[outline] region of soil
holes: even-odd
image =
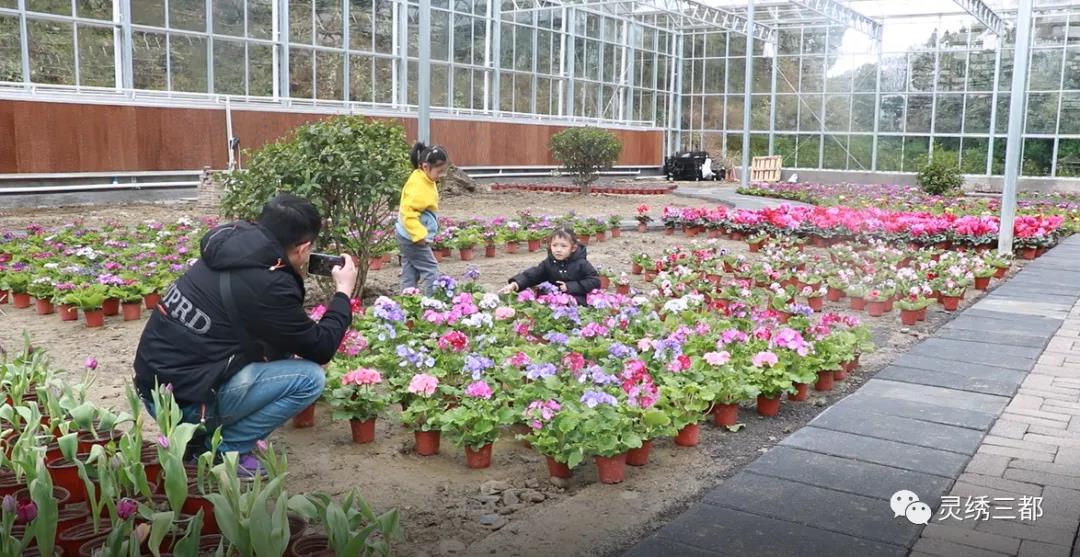
[[[463,450],[444,442],[440,454],[426,458],[414,454],[412,434],[392,419],[379,420],[374,444],[352,444],[347,423],[331,421],[326,405],[318,406],[315,428],[298,430],[286,425],[270,437],[277,447],[285,449],[291,464],[288,488],[293,493],[318,490],[339,494],[355,487],[375,509],[400,508],[407,540],[394,551],[402,555],[615,555],[631,546],[817,415],[825,407],[848,394],[953,316],[934,304],[925,323],[902,328],[897,310],[879,319],[862,316],[872,329],[877,350],[862,357],[860,367],[830,393],[811,392],[808,402],[784,402],[778,418],[760,418],[748,404],[739,411],[743,428],[736,432],[703,424],[700,447],[678,448],[669,440],[654,441],[648,466],[628,468],[626,482],[616,485],[598,484],[594,465],[586,461],[569,481],[549,481],[543,458],[508,435],[494,445],[492,467],[484,470],[466,469]],[[56,315],[41,316],[8,305],[0,306],[0,345],[9,349],[20,344],[24,330],[37,346],[47,349],[59,368],[79,370],[88,355],[100,361],[90,396],[98,402],[122,408],[134,353],[144,322],[108,318],[103,329],[86,329],[81,322],[63,324]],[[451,217],[507,215],[522,207],[537,213],[557,214],[573,210],[583,215],[632,214],[637,204],[694,206],[702,202],[668,196],[594,196],[585,200],[580,195],[507,192],[449,198],[440,213]],[[196,216],[194,206],[177,204],[0,212],[0,230],[31,223],[58,224],[82,218],[89,222],[112,219],[128,222]],[[629,273],[631,254],[641,250],[657,254],[666,247],[701,240],[624,230],[623,237],[589,245],[589,258],[595,265]],[[459,278],[470,265],[479,268],[483,285],[495,288],[520,269],[539,262],[543,254],[524,252],[485,258],[481,248],[475,261],[444,260],[441,271]],[[372,272],[371,280],[379,289],[397,289],[398,265]],[[720,246],[739,252],[746,251],[746,243],[718,240]],[[969,305],[985,293],[970,291],[962,304]],[[829,304],[827,310],[846,311],[846,303]],[[640,276],[634,276],[633,287],[645,288]],[[71,372],[71,380],[81,379],[82,371]]]

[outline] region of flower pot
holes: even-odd
[[[814,387],[816,391],[831,391],[834,386],[834,370],[820,370],[818,373],[818,377]]]
[[[46,467],[54,485],[64,489],[69,493],[68,503],[78,503],[86,500],[87,494],[85,484],[79,475],[77,464],[62,457],[48,461]],[[75,457],[85,461],[90,453],[82,453]]]
[[[418,455],[423,456],[430,456],[439,453],[440,437],[440,431],[433,430],[429,431],[414,431],[415,444],[415,448]]]
[[[8,303],[10,297],[10,293],[8,291],[4,290],[0,290],[0,305],[3,305]]]
[[[119,314],[120,299],[114,298],[110,298],[105,300],[102,307],[105,316],[115,316]]]
[[[929,308],[925,307],[924,308],[918,311],[918,320],[921,321],[926,321],[928,309]]]
[[[651,446],[651,440],[645,440],[640,448],[635,449],[631,449],[627,452],[626,459],[626,464],[633,466],[645,466],[648,462]]]
[[[1021,253],[1023,259],[1028,260],[1034,260],[1037,256],[1037,248],[1033,247],[1028,248],[1024,248]]]
[[[510,254],[516,254],[519,248],[519,244],[516,242],[507,242],[505,245],[505,253]]]
[[[625,468],[627,453],[623,453],[610,457],[594,456],[594,460],[597,468],[600,483],[611,484],[621,483],[625,478]]]
[[[783,324],[787,324],[790,319],[791,315],[789,312],[781,311],[777,311],[777,319],[779,323]]]
[[[813,311],[818,312],[822,312],[824,305],[824,297],[818,296],[807,298],[807,304]]]
[[[998,267],[995,272],[994,277],[1000,279],[1004,278],[1008,269],[1007,267]]]
[[[584,246],[588,246],[590,242],[590,236],[588,235],[582,235],[578,237],[579,243]]]
[[[878,317],[883,316],[886,310],[887,303],[883,301],[869,301],[865,304],[865,308],[868,314],[872,317]]]
[[[308,407],[295,416],[294,415],[292,424],[294,428],[309,428],[315,426],[315,405],[314,403]]]
[[[24,476],[22,480],[18,480],[13,472],[6,470],[0,470],[0,497],[14,493],[22,489],[27,487],[26,481],[28,479]]]
[[[58,306],[58,312],[62,321],[74,321],[78,319],[78,310],[73,305],[67,304],[62,304]]]
[[[665,235],[669,236],[674,235],[675,230],[674,227],[665,227],[664,231],[664,235]]]
[[[74,550],[70,553],[66,546],[63,546],[63,553],[65,556],[78,557],[91,557],[100,549],[104,547],[108,539],[108,532],[111,531],[111,527],[103,526],[97,531],[100,533],[94,534],[91,526],[89,531],[91,534],[78,544],[73,546]]]
[[[52,497],[56,502],[58,506],[62,506],[70,502],[71,493],[63,487],[54,485],[52,489]],[[13,493],[12,495],[17,501],[22,500],[27,500],[31,499],[30,489],[28,486]]]
[[[838,370],[834,370],[834,381],[841,381],[846,380],[847,376],[850,371],[850,366],[846,363],[841,365],[841,368]]]
[[[367,420],[350,420],[350,425],[353,442],[359,444],[364,444],[373,442],[375,438],[375,429],[376,419],[372,418]]]
[[[445,256],[442,252],[441,250],[433,250],[432,252],[438,264],[439,263],[440,263],[444,260]]]
[[[679,446],[690,447],[697,446],[699,442],[700,425],[696,423],[691,423],[682,428],[678,433],[674,439],[675,444]]]
[[[144,296],[144,303],[146,310],[153,311],[161,301],[161,295],[156,293],[152,293]]]
[[[613,239],[616,238],[620,238],[621,236],[621,229],[617,227],[614,227],[610,229],[610,234]]]
[[[644,280],[651,283],[656,277],[656,273],[654,272],[645,272],[644,276]]]
[[[291,557],[334,557],[335,553],[329,547],[329,542],[327,536],[317,535],[305,535],[295,541],[290,553]]]
[[[805,383],[795,382],[796,391],[794,394],[790,393],[788,395],[788,399],[791,401],[798,401],[796,402],[806,401],[808,398],[809,383]]]
[[[103,326],[104,322],[104,311],[100,309],[95,310],[88,310],[84,311],[86,327],[91,328],[98,328]]]
[[[632,274],[637,275],[638,275],[642,274],[644,270],[642,266],[640,264],[636,263],[632,263]]]
[[[142,316],[142,304],[137,302],[135,303],[123,303],[122,305],[123,321],[132,321],[139,320]]]
[[[714,426],[732,426],[736,425],[738,418],[739,405],[737,403],[727,404],[721,404],[719,403],[714,406],[712,414]]]
[[[369,260],[369,270],[376,271],[382,269],[383,265],[383,260],[380,258],[373,258]]]
[[[15,308],[23,309],[30,307],[31,303],[31,296],[27,293],[14,293],[12,296],[12,302]]]
[[[630,286],[626,284],[616,285],[616,293],[625,296],[630,296]]]
[[[110,431],[98,431],[96,434],[88,431],[83,431],[78,434],[78,449],[79,453],[89,453],[94,445],[106,445],[110,443],[118,443],[123,433],[119,430],[112,430]]]
[[[491,463],[492,443],[488,443],[478,450],[474,450],[470,447],[465,447],[466,463],[467,467],[471,469],[485,469],[490,467]]]
[[[768,417],[775,416],[779,413],[780,405],[780,399],[779,395],[768,397],[764,395],[759,395],[757,399],[757,411],[759,415]]]
[[[746,237],[745,233],[737,231],[732,231],[730,237],[731,235],[731,240],[736,241],[741,241],[745,239]]]
[[[991,277],[976,277],[974,280],[974,287],[978,290],[987,290],[991,279]]]
[[[86,522],[90,516],[90,509],[86,503],[68,503],[58,508],[58,512],[56,532],[57,537],[65,531]]]
[[[487,258],[492,258],[496,257],[496,245],[485,245],[484,256]]]
[[[760,250],[763,244],[763,241],[754,242],[748,243],[750,253],[760,252]]]
[[[713,228],[715,229],[712,229],[708,230],[707,237],[710,239],[719,239],[721,236],[721,231],[718,229]]]
[[[602,232],[597,232],[596,231],[595,236],[597,243],[606,241],[606,233],[601,231]]]
[[[189,494],[182,506],[182,512],[186,514],[193,515],[197,514],[199,510],[203,510],[203,519],[202,534],[219,534],[220,530],[216,521],[213,503],[201,495],[197,493],[197,489],[189,489]]]
[[[549,456],[545,456],[549,474],[552,477],[564,479],[568,479],[572,477],[572,470],[564,463],[560,463]]]
[[[907,326],[911,326],[915,325],[918,320],[919,315],[921,310],[906,310],[902,309],[900,312],[901,321],[903,325]]]
[[[957,310],[959,305],[962,298],[961,296],[942,296],[942,304],[945,310],[945,311],[952,312]]]
[[[610,278],[606,276],[602,275],[599,277],[600,283],[600,290],[605,290],[605,291],[609,288],[610,284]]]
[[[55,308],[51,301],[47,300],[37,299],[35,302],[35,310],[37,315],[49,315],[53,313]]]
[[[696,227],[684,227],[684,233],[686,237],[692,237],[690,238],[697,236],[698,232]]]
[[[460,259],[463,261],[469,261],[473,260],[475,255],[474,248],[461,248],[459,251]]]
[[[866,302],[865,298],[857,297],[851,297],[849,306],[851,310],[859,311],[863,310],[866,306]]]

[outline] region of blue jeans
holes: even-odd
[[[403,289],[419,287],[426,296],[432,294],[434,281],[439,277],[438,263],[429,244],[419,245],[406,238],[398,235],[399,249],[402,260],[401,284]]]
[[[270,362],[251,363],[243,368],[219,388],[216,403],[212,401],[207,405],[207,425],[210,430],[207,439],[219,425],[222,429],[222,441],[219,452],[251,453],[257,441],[267,438],[269,434],[316,401],[323,393],[326,375],[320,365],[308,360],[290,359]],[[202,404],[191,404],[182,408],[185,422],[200,423]],[[147,403],[148,410],[154,415],[152,404]]]

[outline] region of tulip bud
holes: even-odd
[[[149,523],[144,522],[137,525],[134,531],[141,544],[143,542],[144,542],[148,539],[150,532],[151,528]]]
[[[261,439],[256,442],[256,448],[258,452],[266,452],[269,448],[268,444],[265,440]]]
[[[17,520],[22,523],[27,523],[33,520],[37,517],[37,506],[32,500],[17,502],[16,511]]]
[[[2,507],[4,513],[11,513],[16,511],[17,503],[16,499],[11,494],[4,496],[3,500]]]
[[[91,371],[97,370],[98,365],[98,361],[92,355],[86,359],[84,363],[84,367]]]
[[[164,449],[168,449],[170,445],[169,439],[163,435],[159,435],[157,442],[160,447]]]
[[[133,499],[127,498],[122,498],[117,504],[117,514],[120,519],[125,520],[134,515],[138,508],[138,504]]]

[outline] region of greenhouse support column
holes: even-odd
[[[351,100],[351,64],[349,52],[344,52],[344,62],[342,72],[342,100],[348,104]],[[350,13],[350,2],[347,0],[342,0],[341,5],[342,13],[346,15],[342,19],[342,25],[343,47],[347,49],[350,47],[350,18],[348,14]],[[349,111],[352,112],[351,106]]]
[[[1017,184],[1020,169],[1024,112],[1027,103],[1026,82],[1028,74],[1032,16],[1032,0],[1020,0],[1017,13],[1014,67],[1011,88],[1008,133],[1006,151],[1004,186],[1001,207],[999,242],[998,250],[1000,254],[1013,253],[1013,228],[1016,206]]]
[[[741,177],[741,187],[749,187],[750,169],[750,132],[752,105],[753,64],[754,28],[754,0],[747,0],[747,9],[745,79],[744,84],[744,99],[742,163],[743,171]]]
[[[420,142],[431,143],[430,126],[430,104],[431,92],[430,88],[431,66],[430,54],[431,48],[431,0],[419,0],[419,39],[417,91],[418,109],[418,125],[417,138]]]
[[[683,76],[685,68],[684,51],[684,33],[680,33],[673,38],[677,54],[671,64],[672,80],[673,85],[670,102],[669,112],[671,116],[669,127],[675,132],[672,143],[673,151],[677,152],[682,150],[682,92]]]
[[[878,171],[878,153],[880,125],[880,118],[878,113],[881,105],[881,82],[883,55],[883,40],[879,37],[876,42],[877,56],[876,78],[873,123],[872,151],[871,158],[871,171]]]
[[[491,83],[490,94],[491,110],[496,113],[500,111],[501,79],[500,69],[501,61],[501,0],[497,2],[489,2],[490,26],[490,43],[489,66],[491,73]]]
[[[573,117],[575,113],[575,85],[574,78],[576,69],[575,64],[576,41],[575,36],[577,13],[573,8],[564,8],[564,16],[563,23],[566,33],[564,34],[565,40],[561,63],[565,63],[565,111],[562,116]]]
[[[114,22],[120,25],[119,30],[118,41],[114,38],[116,77],[115,82],[117,88],[128,90],[133,89],[133,64],[132,60],[133,48],[131,22],[131,7],[130,0],[114,0]]]
[[[17,5],[19,12],[20,40],[21,62],[22,79],[25,84],[29,85],[31,76],[29,57],[28,38],[28,33],[25,9],[25,0],[18,0]]]
[[[997,114],[998,96],[1001,63],[1002,49],[1000,44],[995,44],[995,65],[992,91],[991,96],[988,149],[986,164],[986,174],[988,178],[992,175],[992,167],[995,139]],[[999,43],[1004,39],[998,38]]]
[[[775,141],[776,123],[777,101],[777,90],[778,58],[778,44],[773,53],[771,60],[770,108],[769,125],[768,152],[769,156],[775,155]]]
[[[287,98],[290,94],[289,48],[288,44],[289,32],[289,18],[288,9],[285,0],[278,0],[273,3],[275,29],[273,38],[275,42],[275,69],[277,78],[274,89],[276,98]]]

